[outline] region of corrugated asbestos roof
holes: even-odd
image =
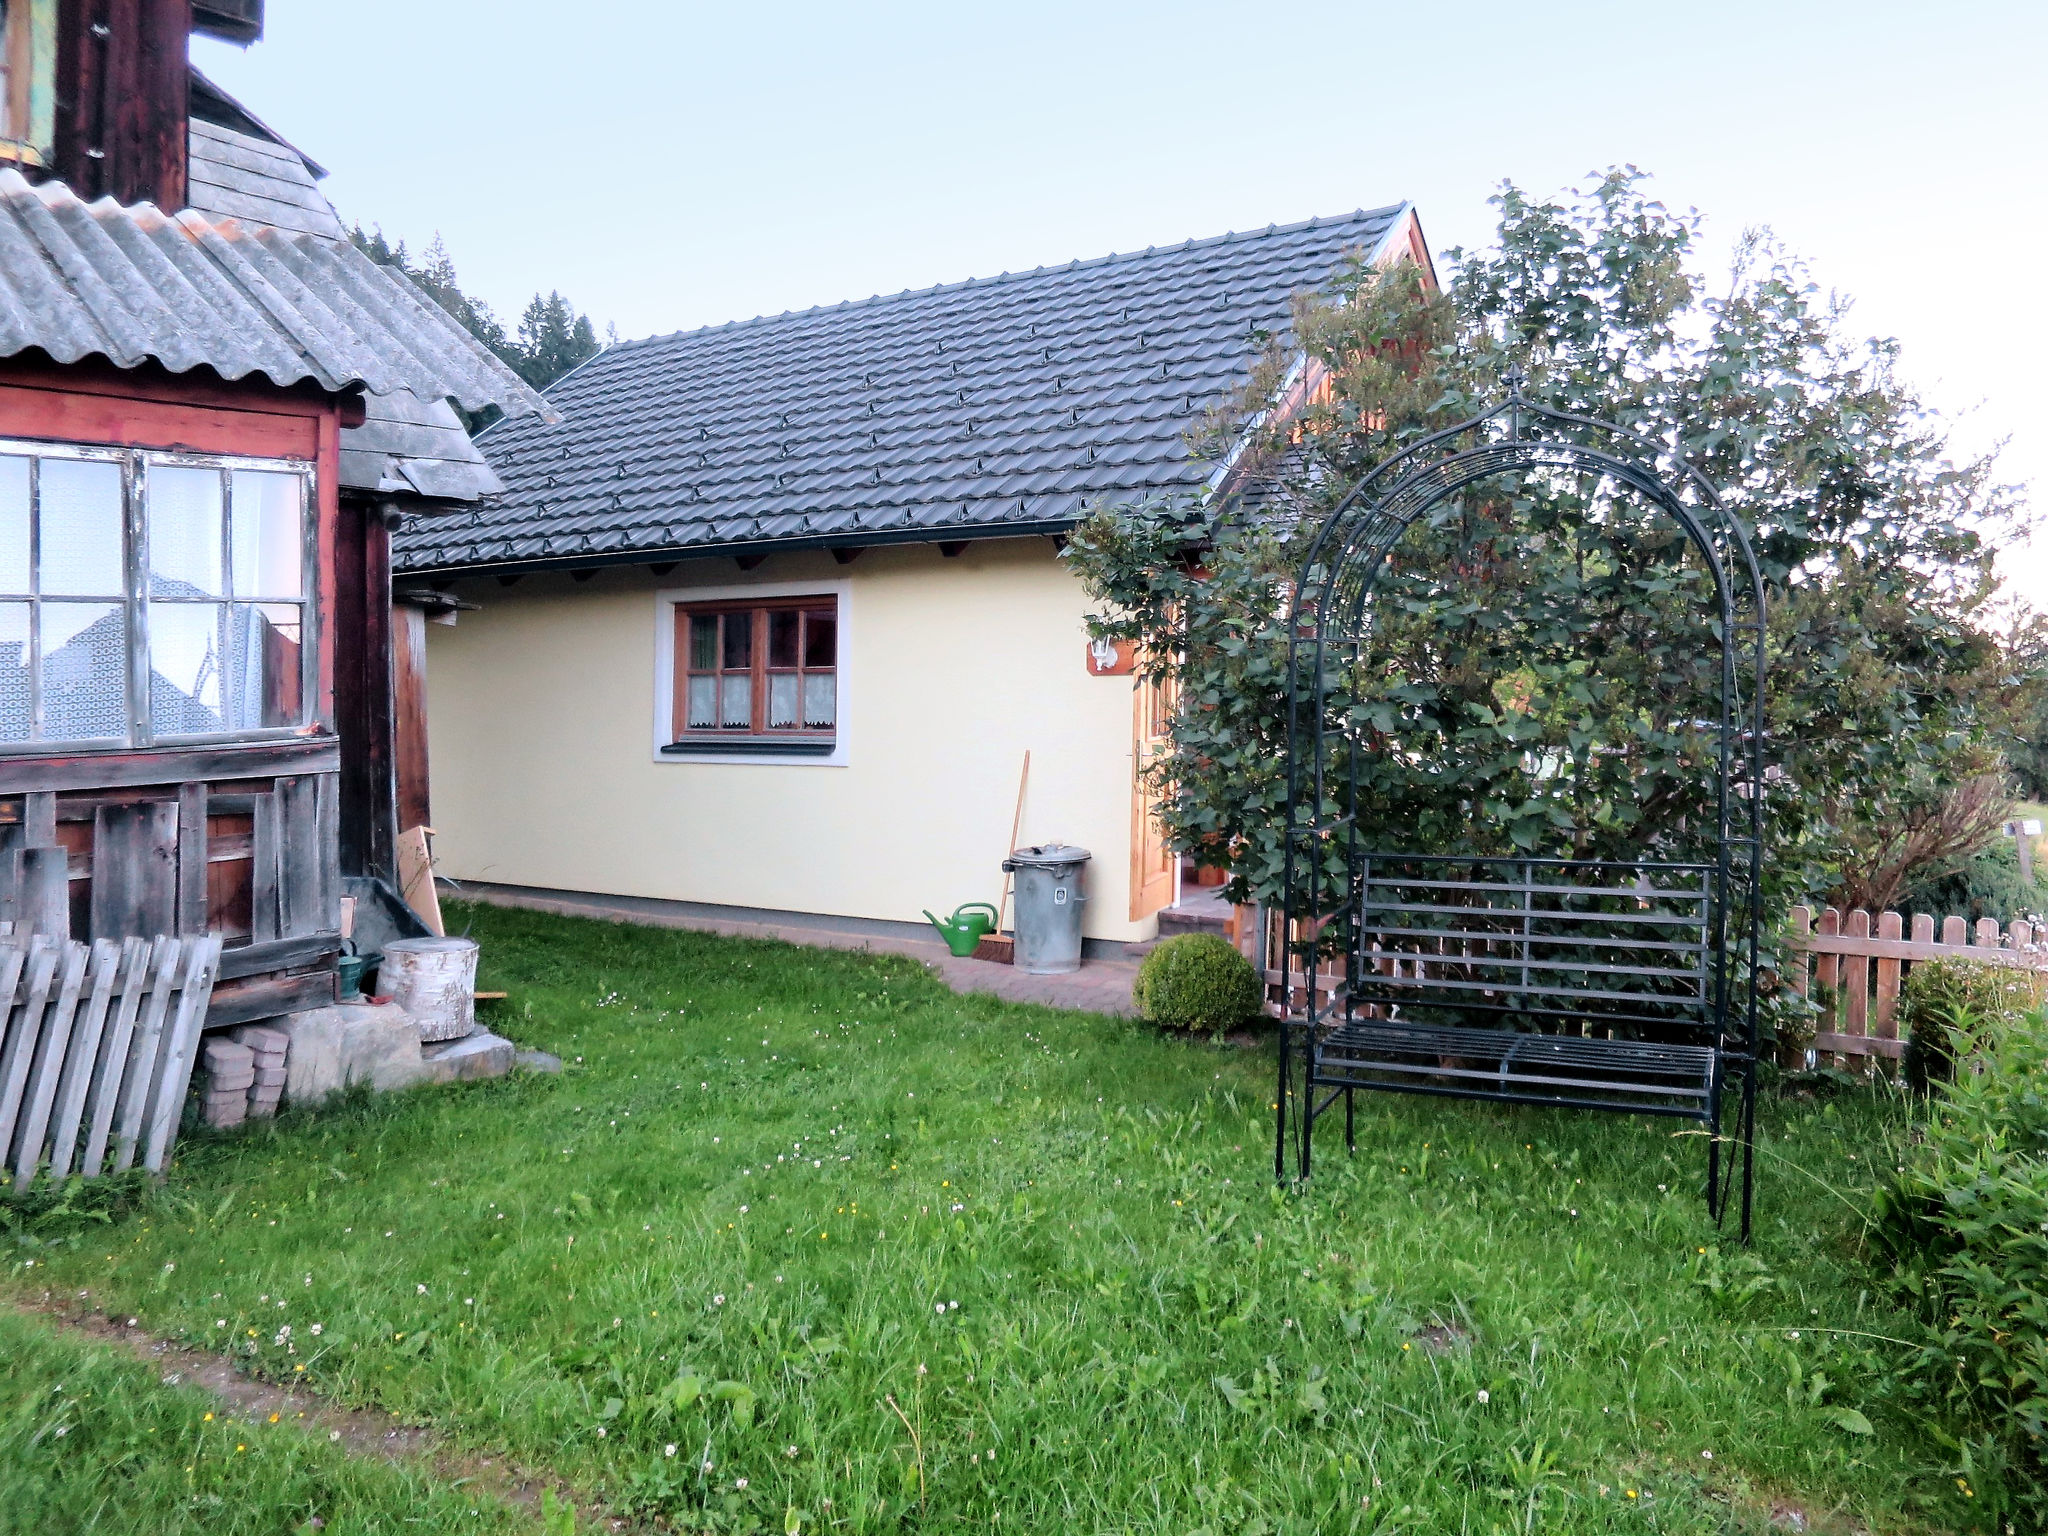
[[[340,482],[345,487],[401,497],[416,495],[438,501],[474,501],[503,489],[448,402],[399,392],[367,395],[365,423],[341,432]],[[283,142],[196,117],[189,121],[189,206],[204,214],[267,224],[277,228],[339,240],[347,238],[339,217],[317,185],[316,171],[301,152]],[[194,72],[218,104],[258,127],[256,118]]]
[[[194,118],[188,123],[188,205],[202,213],[263,223],[279,229],[337,239],[347,238],[339,218],[317,185],[302,156],[286,147],[231,128]]]
[[[347,242],[187,211],[171,217],[149,204],[85,203],[60,182],[33,187],[14,169],[0,170],[0,357],[39,347],[61,363],[99,354],[125,368],[153,359],[174,373],[204,366],[231,380],[258,373],[283,386],[309,379],[336,393],[360,386],[380,395],[404,390],[429,398],[452,397],[472,410],[495,404],[510,414],[547,411],[543,401],[400,274],[374,263]]]
[[[340,481],[344,486],[387,494],[414,495],[441,501],[472,501],[501,492],[503,485],[444,400],[425,401],[406,392],[366,397],[366,419],[361,426],[341,432]]]
[[[1349,253],[1376,254],[1407,213],[1405,205],[616,345],[549,388],[560,422],[503,421],[481,440],[508,493],[491,506],[421,522],[396,535],[394,562],[412,572],[534,562],[580,563],[661,552],[1048,530],[1072,523],[1093,503],[1200,486],[1210,471],[1189,457],[1183,433],[1206,408],[1239,382],[1268,335],[1285,329],[1292,294],[1325,284]]]

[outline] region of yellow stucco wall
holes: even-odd
[[[747,576],[726,559],[685,562],[660,579],[642,570],[605,571],[583,585],[559,575],[460,583],[456,590],[484,607],[427,630],[431,791],[438,863],[457,879],[907,921],[970,900],[997,900],[1023,752],[1032,754],[1021,841],[1065,840],[1091,849],[1085,933],[1101,940],[1149,938],[1156,924],[1129,920],[1132,679],[1087,675],[1084,593],[1043,538],[978,542],[950,560],[929,545],[871,549],[843,568],[822,552],[773,557]],[[842,582],[843,767],[796,760],[763,764],[655,758],[658,610],[668,593]]]

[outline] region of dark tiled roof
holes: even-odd
[[[1201,485],[1210,471],[1189,458],[1183,433],[1202,411],[1240,381],[1267,334],[1285,329],[1292,294],[1324,284],[1350,252],[1373,254],[1400,224],[1406,205],[625,343],[608,349],[546,392],[561,421],[505,420],[480,440],[508,492],[491,507],[420,521],[399,533],[394,557],[402,570],[429,571],[532,561],[574,563],[663,552],[1049,531],[1072,523],[1091,503]]]

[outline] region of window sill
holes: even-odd
[[[701,757],[714,759],[739,756],[752,757],[825,758],[837,751],[837,742],[832,740],[775,740],[758,736],[725,740],[682,740],[660,747],[658,752],[667,757]]]

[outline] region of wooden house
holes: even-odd
[[[356,251],[316,186],[319,168],[188,65],[194,30],[249,43],[261,35],[262,0],[15,0],[0,14],[0,638],[0,916],[72,938],[220,932],[229,943],[208,1024],[245,1022],[331,1001],[344,886],[375,895],[390,875],[394,791],[388,527],[403,515],[465,504],[497,487],[449,407],[545,410],[521,382],[403,277]]]

